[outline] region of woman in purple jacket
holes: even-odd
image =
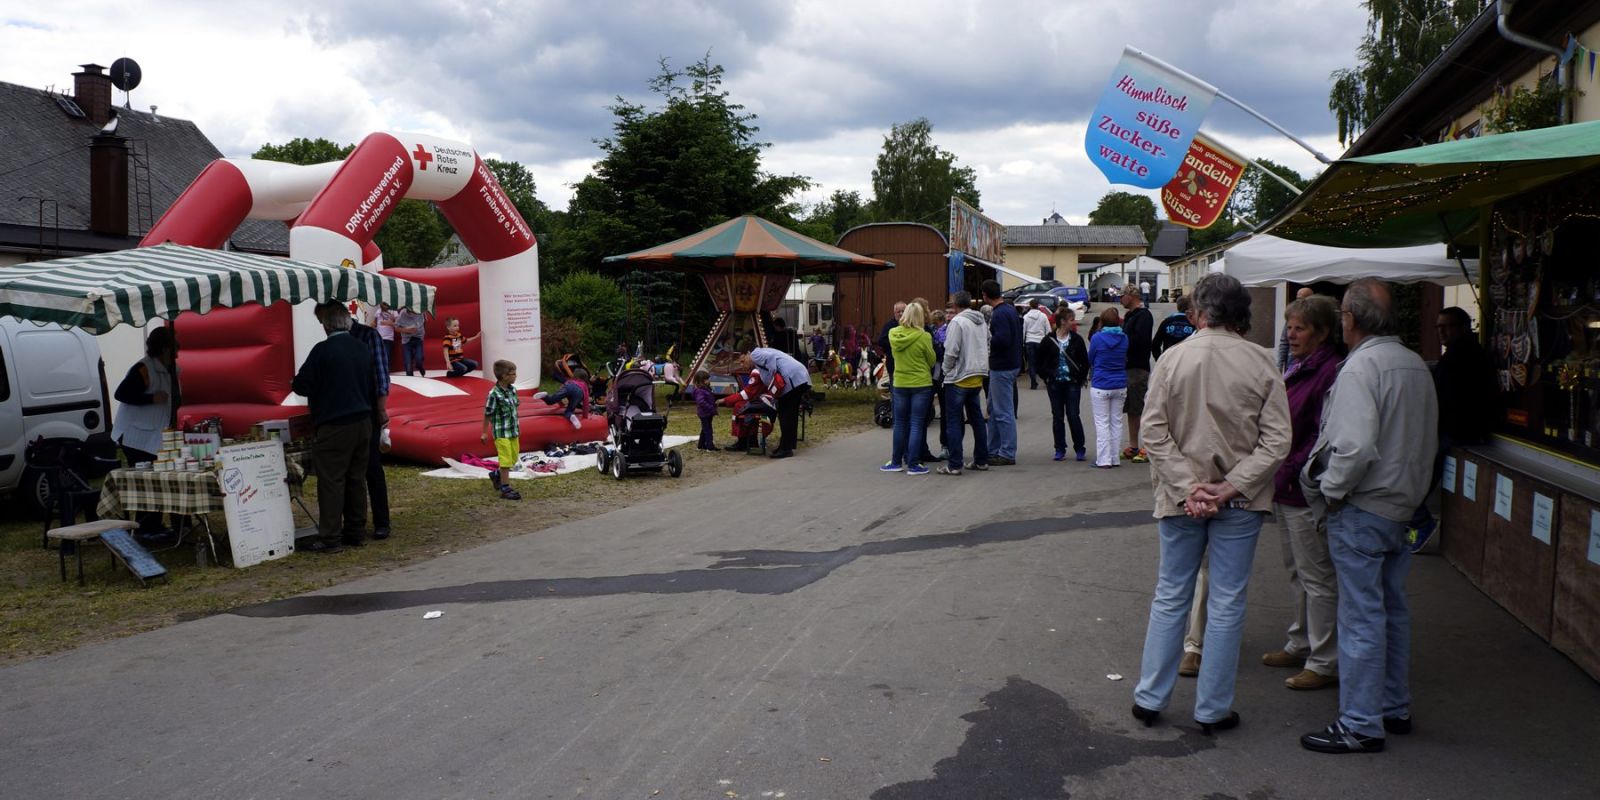
[[[1293,436],[1290,454],[1275,475],[1274,509],[1281,526],[1283,562],[1288,570],[1295,610],[1283,649],[1265,654],[1262,661],[1269,666],[1301,669],[1284,682],[1289,689],[1308,690],[1324,688],[1337,683],[1337,584],[1324,520],[1314,513],[1303,494],[1299,477],[1318,436],[1324,399],[1337,376],[1342,360],[1335,343],[1340,321],[1338,305],[1328,296],[1315,295],[1295,300],[1285,312],[1290,357],[1285,374]]]

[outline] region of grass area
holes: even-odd
[[[394,537],[332,555],[299,554],[246,569],[196,567],[193,548],[185,546],[155,554],[169,571],[170,580],[143,589],[127,572],[111,568],[106,551],[94,544],[85,551],[86,586],[77,586],[72,559],[68,559],[69,583],[60,582],[56,551],[41,549],[42,520],[16,512],[22,501],[5,497],[0,538],[0,664],[21,661],[87,643],[157,628],[241,606],[290,596],[599,513],[721,478],[751,465],[750,455],[699,452],[691,444],[679,447],[687,462],[681,480],[645,475],[618,481],[592,470],[514,483],[525,499],[518,504],[499,500],[485,481],[440,480],[422,477],[431,468],[390,463],[387,469]],[[809,444],[870,428],[875,391],[834,391],[818,404],[807,428]],[[670,408],[668,434],[698,435],[699,423],[688,402]],[[226,524],[220,513],[209,519],[226,559]],[[718,442],[729,440],[726,411],[717,420]],[[306,495],[314,501],[316,487],[308,485]]]

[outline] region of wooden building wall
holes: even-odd
[[[836,245],[855,253],[892,262],[895,266],[890,270],[862,273],[842,273],[837,278],[835,292],[835,333],[850,325],[875,337],[878,329],[892,317],[892,304],[919,296],[926,298],[937,308],[942,308],[947,292],[947,243],[943,235],[933,227],[915,223],[883,223],[857,227],[845,233]]]

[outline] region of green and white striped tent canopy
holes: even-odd
[[[77,327],[98,335],[124,323],[142,327],[152,319],[169,319],[185,311],[205,313],[216,307],[234,307],[250,303],[358,300],[433,313],[435,287],[363,270],[303,261],[177,245],[164,245],[0,267],[0,315]]]

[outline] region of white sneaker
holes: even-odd
[[[581,429],[581,422],[577,417],[573,416],[574,417],[568,417],[568,419],[574,429]]]
[[[381,430],[379,442],[379,449],[380,453],[388,454],[392,448],[390,429],[386,426]]]
[[[549,395],[544,391],[538,391],[533,394],[531,398],[538,400],[542,400]]]

